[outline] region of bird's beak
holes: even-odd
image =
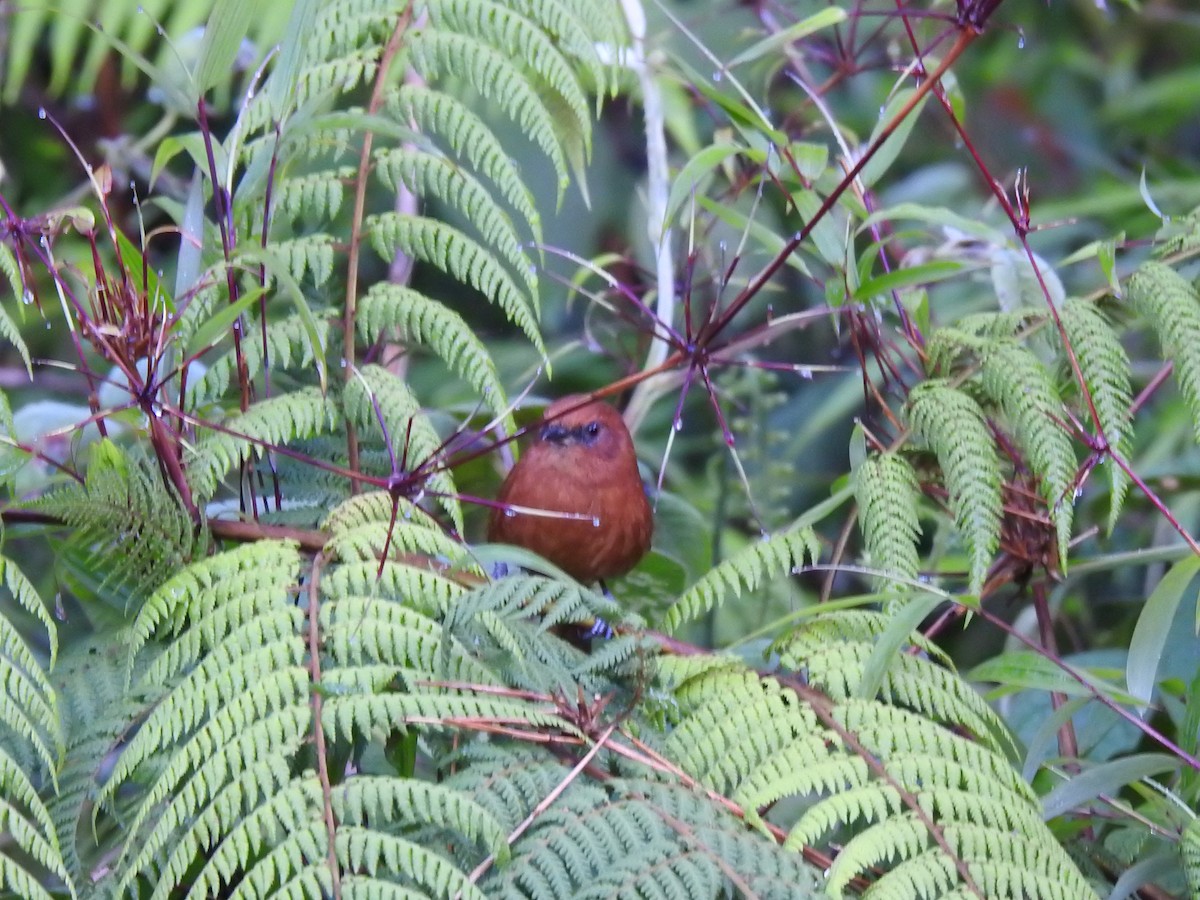
[[[558,444],[565,444],[571,436],[572,430],[556,423],[550,423],[543,426],[540,433],[540,437],[542,441]]]

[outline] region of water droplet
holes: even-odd
[[[39,107],[37,111],[37,115],[39,119],[45,120],[48,116],[44,107]]]
[[[31,305],[34,301],[34,295],[30,290],[26,289],[22,296],[22,302],[26,305]]]
[[[1023,31],[1018,30],[1018,49],[1024,50],[1025,46],[1025,36]]]
[[[673,427],[676,432],[680,432],[683,426],[682,419],[677,417],[673,423]]]
[[[504,515],[509,518],[514,518],[516,515],[516,511],[512,509],[504,509]]]
[[[1074,498],[1077,502],[1080,499],[1083,493],[1083,488],[1084,487],[1080,486],[1075,489],[1074,494]]]
[[[796,373],[803,379],[808,380],[812,380],[813,376],[813,372],[810,366],[797,365],[795,368]]]
[[[347,360],[343,358],[339,360],[339,367],[343,369],[347,367]]]
[[[592,528],[599,528],[601,523],[601,519],[597,516],[593,516],[592,520]]]
[[[52,326],[51,322],[48,320],[44,322],[44,328],[47,330],[51,330]]]
[[[714,82],[718,82],[722,81],[723,77],[723,73],[720,71],[714,71],[712,75],[712,79]]]

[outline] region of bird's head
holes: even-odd
[[[570,395],[556,401],[545,410],[544,423],[538,431],[535,443],[551,449],[596,459],[616,459],[633,454],[632,440],[621,416],[612,406],[600,401],[587,401],[584,395]]]

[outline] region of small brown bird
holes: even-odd
[[[625,575],[650,549],[654,518],[640,478],[632,439],[618,411],[602,401],[587,401],[583,395],[570,395],[550,404],[535,439],[506,478],[496,499],[503,506],[493,509],[488,528],[488,541],[517,545],[536,552],[584,584]],[[522,510],[570,513],[582,519],[531,514]]]

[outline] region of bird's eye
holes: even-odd
[[[587,436],[594,438],[600,433],[600,425],[598,422],[594,421],[588,424],[585,429]]]

